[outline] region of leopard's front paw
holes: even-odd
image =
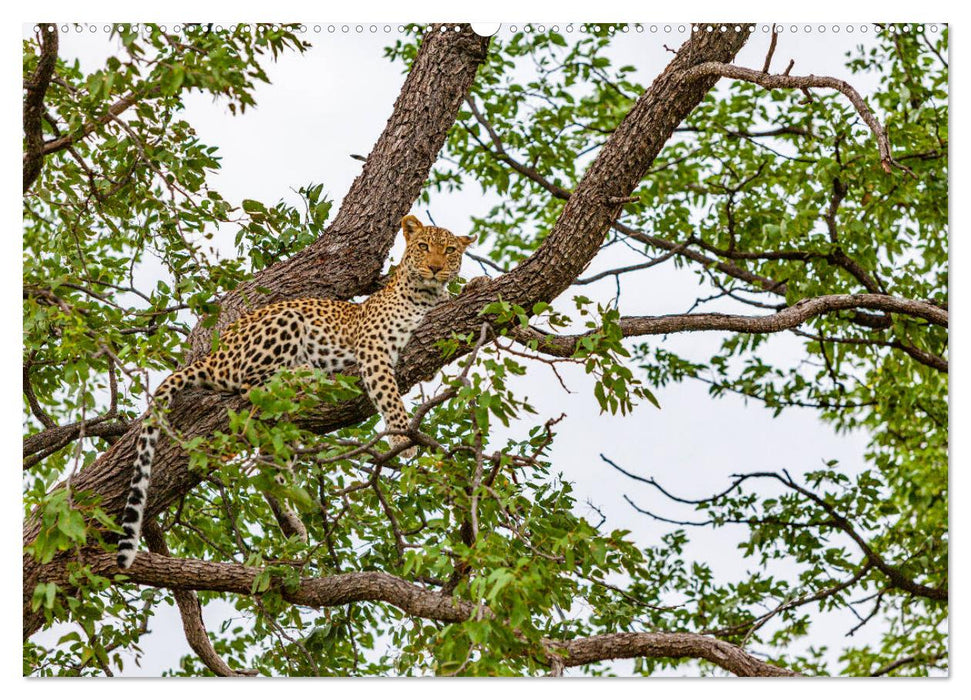
[[[396,448],[401,445],[406,445],[411,443],[410,439],[404,436],[395,435],[390,437],[389,443],[390,442],[392,449]],[[414,444],[398,454],[404,459],[413,459],[417,454],[418,448]]]

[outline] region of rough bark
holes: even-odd
[[[110,440],[125,435],[131,427],[130,423],[118,420],[104,420],[97,419],[87,422],[79,422],[61,426],[56,426],[35,434],[25,437],[23,441],[23,468],[27,470],[42,459],[75,440],[82,434],[89,437],[101,437]]]
[[[550,301],[566,289],[590,262],[619,212],[621,200],[631,194],[668,138],[711,88],[718,76],[689,76],[687,70],[706,61],[729,62],[749,37],[747,25],[739,33],[729,24],[726,31],[696,32],[620,123],[570,196],[559,219],[539,249],[513,271],[458,297],[430,313],[399,361],[399,383],[406,388],[437,371],[444,363],[435,342],[454,333],[473,333],[482,324],[481,308],[498,297],[529,308],[537,301]],[[404,86],[389,124],[327,233],[304,253],[259,274],[251,284],[272,289],[259,303],[300,295],[346,297],[366,290],[376,280],[394,235],[394,225],[413,203],[464,95],[456,89],[444,90],[442,80],[452,85],[473,77],[453,68],[443,73],[428,66],[424,83]],[[123,506],[133,457],[134,434],[127,434],[74,480],[74,488],[95,491],[108,512],[119,512]],[[189,391],[172,405],[170,419],[188,438],[227,428],[226,408],[238,410],[246,406],[245,400]],[[160,441],[146,515],[149,519],[198,482],[199,476],[187,472],[185,455],[170,441]],[[365,397],[356,401],[325,407],[302,424],[321,433],[364,419],[375,411]],[[43,567],[24,555],[24,638],[41,626],[42,618],[29,610],[30,599]],[[444,94],[453,96],[456,102],[440,128],[425,112],[416,112],[409,92],[429,91],[440,110]],[[450,35],[467,62],[479,64],[482,49],[464,33]],[[242,307],[242,294],[222,300],[228,319]],[[192,338],[193,349],[207,347],[206,332],[197,329]],[[36,521],[25,524],[24,545],[35,537]],[[406,183],[395,179],[401,171],[411,173]],[[404,122],[395,118],[401,109],[411,114]],[[423,159],[424,170],[418,171],[412,159]],[[420,70],[421,53],[411,72]],[[424,53],[438,32],[421,47]],[[416,139],[427,145],[416,148]]]

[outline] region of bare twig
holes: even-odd
[[[763,66],[762,73],[768,74],[772,59],[777,45],[778,37],[778,32],[776,32],[776,26],[773,22],[771,33],[770,45]]]
[[[584,285],[589,284],[609,276],[617,276],[631,272],[650,268],[660,264],[677,255],[683,251],[687,246],[686,244],[681,244],[666,253],[641,263],[604,271],[584,278],[580,278],[575,281],[574,285]]]

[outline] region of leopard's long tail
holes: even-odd
[[[158,439],[165,419],[164,412],[174,394],[187,388],[207,386],[210,382],[208,367],[202,361],[177,371],[165,379],[154,394],[149,415],[143,423],[136,445],[136,456],[127,503],[122,518],[123,537],[118,544],[117,563],[120,568],[127,569],[132,565],[140,538],[144,514],[147,501],[153,460]]]

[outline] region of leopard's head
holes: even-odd
[[[463,251],[476,239],[468,236],[456,236],[446,229],[433,226],[424,226],[415,216],[409,215],[402,219],[401,224],[406,247],[400,266],[403,271],[410,276],[432,283],[445,284],[458,275],[460,269]]]

